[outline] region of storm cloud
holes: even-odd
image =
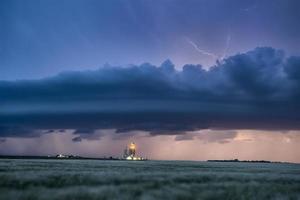
[[[300,57],[286,57],[283,51],[267,47],[260,47],[251,51],[235,55],[220,61],[215,65],[206,70],[200,65],[187,64],[180,70],[176,70],[171,61],[167,60],[158,67],[148,63],[123,67],[118,67],[106,65],[94,71],[74,71],[64,72],[52,77],[34,80],[0,81],[0,137],[38,135],[34,131],[38,130],[63,129],[74,129],[76,134],[84,135],[93,134],[96,129],[116,129],[116,133],[128,132],[135,130],[149,131],[151,135],[174,134],[201,129],[251,129],[300,130],[300,108]],[[73,141],[80,141],[83,137],[79,137]]]

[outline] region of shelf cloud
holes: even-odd
[[[172,62],[168,60],[158,67],[148,63],[123,67],[104,66],[94,71],[74,71],[64,72],[52,77],[32,80],[0,81],[0,137],[34,137],[53,129],[61,130],[68,129],[76,130],[76,134],[93,134],[96,129],[116,129],[117,133],[127,132],[135,130],[149,131],[151,135],[170,134],[175,134],[202,129],[253,129],[300,130],[300,56],[286,57],[283,51],[267,47],[259,47],[251,51],[231,56],[206,70],[200,65],[187,64],[180,70],[176,70]],[[80,137],[73,141],[81,141]],[[178,136],[178,140],[185,138]]]

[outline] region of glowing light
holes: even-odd
[[[136,147],[135,143],[132,142],[129,146],[129,149],[134,150],[136,149]]]
[[[134,159],[130,156],[129,156],[125,159],[128,160],[132,160]]]

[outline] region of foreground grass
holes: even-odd
[[[0,159],[0,199],[10,200],[25,199],[120,199],[222,199],[300,199],[300,165],[294,164],[250,163],[221,163],[199,162],[175,161],[140,161],[136,162],[118,161],[74,160],[12,160]]]

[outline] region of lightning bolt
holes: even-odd
[[[214,54],[199,48],[197,44],[187,37],[186,36],[186,41],[191,45],[193,46],[196,51],[204,55],[212,57],[216,59],[218,59],[218,56]]]
[[[226,57],[229,47],[231,40],[231,35],[230,30],[229,32],[226,39],[226,44],[223,55],[220,57],[220,60],[222,60]]]

